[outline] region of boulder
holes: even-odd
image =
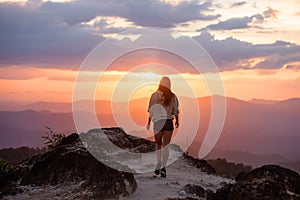
[[[275,165],[268,165],[253,170],[249,172],[244,172],[239,174],[236,178],[236,184],[228,184],[221,188],[217,190],[215,194],[213,199],[218,200],[237,200],[241,199],[248,200],[262,200],[260,199],[269,200],[296,200],[300,199],[300,179],[299,174],[291,170]]]
[[[197,198],[189,197],[179,198],[175,198],[177,197],[173,198],[168,198],[164,200],[200,200]]]
[[[266,165],[248,172],[243,172],[238,174],[236,178],[237,183],[238,182],[255,182],[258,180],[266,180],[272,182],[280,183],[284,184],[287,190],[294,193],[299,194],[300,194],[300,177],[298,173],[286,168],[276,165]]]
[[[183,155],[184,159],[188,161],[191,165],[196,167],[200,169],[200,170],[209,174],[215,174],[215,169],[210,165],[209,165],[207,161],[202,159],[203,160],[198,159],[188,155],[189,154],[184,153]]]
[[[192,184],[188,184],[184,186],[184,191],[189,195],[193,197],[203,197],[204,199],[205,195],[205,188],[204,190],[201,186]]]
[[[137,184],[133,174],[118,171],[103,164],[93,157],[82,144],[78,134],[75,133],[63,139],[61,143],[57,147],[50,151],[32,158],[23,163],[23,167],[28,167],[28,173],[21,179],[21,185],[56,185],[69,183],[70,184],[76,184],[81,183],[81,189],[87,191],[91,195],[87,198],[104,199],[116,198],[120,196],[127,196],[134,192],[137,187]]]

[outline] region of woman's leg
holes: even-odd
[[[159,133],[155,133],[156,150],[156,155],[158,163],[159,162],[161,162],[162,156],[162,146],[163,132],[157,132]]]
[[[162,146],[163,144],[162,162],[163,168],[165,168],[167,164],[167,161],[169,157],[169,143],[170,143],[173,131],[164,131],[162,135],[163,137]]]

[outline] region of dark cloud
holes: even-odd
[[[263,12],[263,16],[266,18],[275,19],[277,19],[277,14],[278,16],[279,11],[271,8],[272,7],[268,7],[268,9],[267,10]]]
[[[145,0],[141,1],[131,0],[78,0],[60,3],[51,1],[43,2],[40,0],[30,0],[23,6],[12,3],[0,3],[0,32],[1,36],[0,41],[0,56],[1,66],[24,64],[34,64],[46,66],[56,66],[63,63],[69,66],[76,64],[77,67],[84,57],[100,42],[105,39],[98,35],[105,34],[117,33],[128,29],[121,27],[109,26],[104,22],[94,25],[100,30],[96,31],[89,27],[82,25],[82,22],[87,22],[93,19],[97,16],[121,17],[133,24],[143,26],[170,27],[174,26],[178,23],[183,23],[192,20],[209,20],[217,18],[220,15],[215,15],[203,14],[212,11],[212,4],[208,2],[204,3],[200,3],[196,1],[183,2],[175,6],[158,0]]]
[[[298,63],[291,63],[293,64],[289,64],[285,67],[288,69],[293,69],[300,70],[300,64]],[[300,78],[299,77],[299,81],[298,84],[300,82]]]
[[[248,23],[249,24],[251,22],[251,18],[249,17],[245,17],[241,18],[234,18],[224,21],[222,21],[216,24],[209,25],[205,28],[200,30],[201,31],[206,29],[211,30],[227,30],[240,29],[244,29],[249,27]]]
[[[99,32],[81,24],[92,19],[96,16],[115,16],[122,17],[136,25],[168,27],[174,26],[175,24],[197,19],[206,20],[215,18],[217,16],[209,15],[203,15],[204,11],[208,11],[212,9],[212,3],[205,3],[199,4],[193,1],[183,2],[175,6],[156,0],[148,0],[140,1],[128,0],[124,1],[110,0],[104,0],[100,1],[92,0],[80,0],[62,3],[47,2],[43,3],[37,0],[33,0],[25,6],[20,6],[16,4],[6,3],[0,3],[0,45],[0,66],[6,66],[22,64],[34,65],[40,67],[73,68],[78,67],[87,54],[98,44],[105,39],[98,34],[108,34],[120,32],[126,30],[126,28],[111,26],[106,20],[101,20],[93,25],[99,29]],[[258,63],[254,68],[279,68],[283,66],[291,66],[300,61],[300,47],[294,44],[282,41],[278,41],[272,44],[256,45],[238,40],[233,38],[228,38],[224,40],[216,40],[209,32],[203,31],[200,35],[193,38],[204,47],[214,60],[221,70],[232,70],[246,67],[239,64],[252,58],[262,57],[265,59]],[[270,8],[263,13],[247,17],[230,19],[226,21],[213,25],[209,25],[206,29],[221,30],[248,28],[253,22],[261,23],[267,18],[276,18],[276,11]],[[146,56],[157,62],[165,62],[169,65],[175,65],[171,61],[175,55],[167,54],[162,55],[148,51]],[[118,45],[130,45],[131,41],[128,39],[116,42],[107,52],[112,54],[114,48],[118,48]],[[185,68],[186,64],[179,59],[177,63],[181,63],[180,71],[190,71]],[[175,40],[183,43],[186,38],[180,37]],[[170,43],[174,42],[174,38],[166,38]],[[128,63],[133,63],[135,58],[134,55]],[[190,54],[194,54],[195,57],[199,56],[187,49]],[[115,68],[122,69],[121,65]]]
[[[231,5],[231,8],[243,6],[247,4],[247,2],[243,1],[239,2],[236,2]]]
[[[9,65],[34,64],[44,66],[57,66],[63,63],[67,65],[79,65],[82,60],[91,49],[104,39],[99,36],[95,36],[92,32],[78,25],[76,26],[70,26],[60,20],[55,16],[29,6],[21,6],[14,4],[0,3],[0,24],[1,30],[0,45],[0,56],[1,66]]]
[[[203,14],[212,11],[212,2],[199,3],[199,1],[194,1],[182,2],[177,5],[173,5],[157,0],[144,0],[142,1],[132,0],[77,0],[76,1],[60,3],[48,1],[42,4],[42,9],[52,13],[62,18],[62,20],[70,24],[77,24],[83,22],[87,22],[98,16],[116,16],[124,18],[138,26],[157,27],[162,27],[167,28],[172,27],[179,23],[182,23],[193,20],[212,20],[217,18],[221,15],[215,15]]]
[[[300,46],[295,44],[282,41],[277,41],[272,44],[254,44],[246,42],[241,41],[233,38],[228,38],[224,40],[217,40],[209,33],[204,31],[198,36],[193,38],[203,46],[211,56],[221,70],[231,70],[243,68],[253,68],[276,69],[281,68],[290,63],[300,62]],[[264,58],[264,60],[258,63],[254,66],[241,66],[240,63],[247,60],[253,58]]]
[[[199,31],[208,30],[227,30],[242,29],[246,29],[252,27],[257,27],[256,25],[264,22],[265,20],[270,19],[277,19],[277,15],[278,11],[271,8],[269,8],[261,14],[259,14],[253,15],[249,17],[247,16],[239,18],[233,18],[223,21],[218,22],[220,23],[208,25],[207,27],[200,29],[199,30]]]
[[[216,24],[212,24],[207,26],[207,27],[201,29],[198,31],[209,30],[227,30],[242,29],[246,29],[253,26],[252,25],[251,23],[255,20],[257,21],[255,22],[262,22],[264,19],[263,15],[257,14],[250,17],[236,18],[232,18],[225,21],[222,21]]]
[[[202,45],[211,57],[218,67],[220,71],[228,70],[247,69],[277,69],[288,66],[295,65],[295,63],[300,63],[300,46],[295,44],[283,41],[277,41],[271,44],[254,44],[229,37],[223,40],[217,40],[208,32],[203,31],[199,36],[191,38]],[[174,38],[169,35],[164,35],[163,38],[154,39],[153,42],[162,42],[174,45],[178,48],[180,48],[173,52],[183,52],[185,53],[176,55],[172,53],[152,49],[130,53],[112,64],[112,70],[130,70],[133,66],[137,66],[146,63],[158,63],[173,67],[180,72],[198,73],[190,65],[190,64],[184,61],[188,58],[179,57],[189,55],[189,61],[200,64],[201,68],[201,72],[215,72],[213,68],[214,66],[207,62],[208,59],[205,53],[192,48],[192,46],[186,46],[186,44],[190,44],[189,37],[183,37]],[[125,48],[129,47],[134,43],[140,46],[139,44],[146,40],[153,39],[151,36],[142,36],[133,42],[129,40],[112,41],[112,44],[106,49],[111,55],[115,48]]]

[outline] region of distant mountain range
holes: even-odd
[[[221,136],[213,152],[214,157],[221,156],[225,157],[224,152],[232,152],[246,152],[252,155],[258,155],[257,157],[247,156],[244,153],[231,159],[236,162],[242,161],[247,164],[263,164],[263,161],[270,162],[279,162],[300,161],[300,153],[298,149],[300,138],[300,99],[296,98],[283,101],[274,102],[258,100],[253,100],[248,102],[232,98],[226,98],[227,102],[227,109],[225,125]],[[7,147],[17,147],[22,146],[39,147],[43,146],[43,141],[41,137],[45,132],[45,126],[49,126],[55,131],[69,134],[76,131],[73,120],[73,116],[71,112],[72,104],[68,103],[39,102],[34,104],[24,105],[12,105],[0,104],[0,108],[7,111],[0,111],[0,148]],[[130,116],[134,122],[140,126],[144,127],[147,120],[147,116],[148,98],[129,101],[128,108],[126,102],[115,102],[114,115],[122,115],[129,110]],[[195,140],[190,148],[190,154],[197,156],[201,143],[202,142],[210,121],[211,100],[210,97],[197,98],[201,117],[200,124]],[[98,118],[101,122],[101,125],[107,127],[118,126],[112,114],[112,107],[110,101],[96,101],[95,106]],[[191,105],[195,99],[184,97],[180,97],[180,103],[183,107],[187,105]],[[80,108],[84,111],[88,101],[79,101]],[[138,134],[139,130],[125,130],[131,134]],[[151,134],[145,130],[143,134],[151,137]],[[186,133],[186,138],[189,138],[190,133]],[[192,124],[196,120],[190,120]],[[267,157],[259,157],[259,156],[264,155]]]

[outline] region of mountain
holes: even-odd
[[[41,148],[43,149],[38,148],[20,147],[15,149],[13,148],[8,148],[0,149],[0,159],[4,159],[5,160],[11,165],[16,165],[28,158],[31,157],[36,154],[47,151],[46,150],[46,148]]]
[[[254,104],[262,104],[265,105],[263,104],[267,105],[271,105],[276,103],[280,101],[273,100],[269,100],[259,99],[253,98],[255,99],[251,99],[251,100],[247,102]]]
[[[247,152],[239,151],[225,150],[221,150],[214,148],[205,158],[205,159],[209,159],[226,158],[227,161],[238,163],[242,163],[246,165],[249,165],[253,167],[259,167],[263,165],[276,163],[277,164],[287,162],[287,160],[282,156],[278,154],[259,155]]]
[[[75,132],[74,122],[71,113],[53,113],[48,111],[44,111],[40,112],[30,110],[18,111],[14,112],[6,111],[0,111],[0,127],[1,133],[0,147],[17,147],[24,146],[37,147],[41,147],[43,143],[41,136],[45,134],[46,126],[50,126],[53,130],[58,131],[65,133]]]
[[[204,160],[196,159],[183,153],[177,145],[170,144],[170,157],[174,159],[174,155],[180,155],[167,166],[167,177],[163,178],[153,175],[156,162],[155,154],[150,154],[154,162],[146,164],[149,160],[145,160],[144,153],[152,153],[156,145],[149,140],[129,135],[120,128],[106,128],[101,130],[95,129],[79,134],[74,133],[65,138],[54,148],[44,153],[38,154],[26,160],[16,168],[12,168],[2,163],[0,169],[0,198],[8,200],[17,199],[62,199],[89,200],[111,199],[136,200],[141,199],[152,200],[176,200],[181,199],[185,200],[194,199],[228,200],[251,199],[299,199],[300,189],[300,177],[298,173],[280,166],[272,165],[263,166],[250,171],[244,171],[239,173],[234,180],[215,174],[215,170]],[[135,167],[125,160],[136,162],[149,168],[150,172],[131,173],[123,171]],[[95,144],[104,144],[97,147],[103,158],[111,158],[101,163],[94,157],[96,152],[91,153],[90,149]],[[116,153],[123,156],[125,152],[134,152],[133,157],[122,157],[122,171],[116,169],[120,160],[112,158]],[[120,148],[117,153],[107,149],[104,137],[108,138],[114,144]],[[87,143],[83,143],[80,138],[92,139]]]
[[[225,124],[221,135],[215,147],[217,149],[248,152],[261,155],[278,153],[288,159],[293,159],[300,160],[300,154],[298,150],[297,144],[300,138],[299,131],[300,133],[300,127],[297,118],[294,113],[281,111],[277,109],[276,104],[272,105],[257,105],[231,98],[227,98],[227,110]],[[196,148],[200,146],[209,123],[209,117],[202,117],[202,127],[200,123],[200,129],[194,141],[194,146],[190,147],[194,152],[192,153],[197,153],[198,149]],[[205,102],[202,102],[203,106],[204,116],[209,116],[210,109],[209,108],[209,103]],[[296,114],[299,111],[295,110]]]
[[[40,111],[27,110],[23,111],[0,111],[0,137],[1,135],[0,146],[1,148],[6,147],[19,147],[23,146],[38,147],[43,147],[43,141],[42,136],[46,134],[46,127],[49,127],[55,132],[66,134],[66,135],[72,132],[76,132],[75,126],[72,113],[55,113],[48,111]],[[98,115],[99,120],[101,120],[104,126],[114,126],[115,123],[111,115],[101,114],[103,115]],[[82,116],[89,117],[89,113],[83,113]]]
[[[70,103],[56,102],[45,102],[41,101],[39,102],[38,102],[26,105],[26,109],[30,110],[41,111],[47,110],[52,112],[67,113],[71,112],[72,108],[72,105]]]
[[[270,104],[260,104],[252,103],[232,98],[226,98],[227,106],[226,118],[223,131],[214,149],[220,149],[227,152],[227,155],[215,155],[221,157],[230,157],[230,152],[245,152],[249,153],[249,161],[242,155],[232,161],[247,163],[256,166],[273,162],[277,162],[279,159],[271,155],[280,155],[280,162],[295,162],[300,160],[300,153],[298,150],[298,144],[300,140],[300,133],[299,119],[300,111],[299,107],[300,103],[300,99],[292,99]],[[59,112],[45,111],[45,109],[50,109],[55,105],[57,110],[66,111],[71,107],[71,104],[55,104],[44,102],[37,105],[43,105],[43,111],[31,110],[13,112],[9,111],[0,111],[0,127],[1,133],[0,147],[37,146],[41,147],[43,143],[41,137],[45,130],[44,125],[51,127],[55,131],[66,133],[75,132],[75,126],[73,120],[72,112]],[[144,130],[148,115],[147,110],[149,98],[131,100],[129,103],[123,102],[95,101],[95,107],[98,119],[101,123],[102,127],[122,126],[128,133],[147,138],[152,138],[152,132]],[[204,137],[209,125],[211,117],[211,97],[206,97],[195,99],[184,97],[179,97],[182,112],[181,121],[187,126],[198,121],[189,118],[189,113],[197,110],[191,106],[198,102],[200,117],[200,125],[189,152],[193,156],[197,156]],[[183,147],[186,145],[186,139],[191,140],[191,132],[182,133],[184,138],[179,145]],[[94,105],[87,101],[79,101],[80,112],[90,105]],[[66,105],[66,110],[61,109],[61,105]],[[85,113],[86,117],[82,120],[87,120],[89,113]],[[251,157],[251,155],[257,155],[262,157]],[[111,115],[113,110],[114,116]]]
[[[60,102],[52,102],[38,101],[40,102],[30,103],[10,103],[4,102],[0,103],[0,110],[3,111],[22,111],[27,110],[38,111],[47,111],[55,113],[71,113],[72,111],[72,103]],[[95,105],[96,109],[100,112],[97,114],[106,114],[111,113],[111,102],[109,101],[101,100],[97,100],[94,104],[92,101],[92,105]],[[76,106],[81,108],[81,109],[77,111],[86,111],[91,103],[91,101],[87,100],[81,100],[79,101],[75,101]]]
[[[290,99],[279,102],[277,102],[274,106],[276,110],[286,113],[289,113],[295,115],[295,117],[299,117],[300,115],[300,98],[292,98],[294,99]]]

